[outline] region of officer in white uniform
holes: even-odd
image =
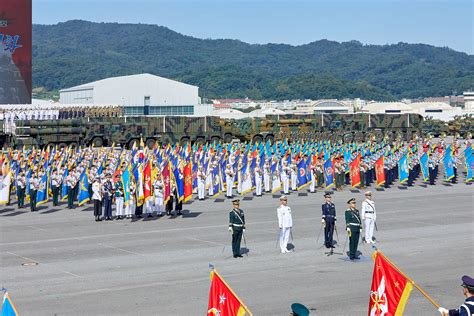
[[[365,243],[375,243],[372,238],[376,219],[376,215],[375,204],[372,198],[372,194],[369,190],[365,194],[366,199],[362,202],[361,213],[361,217],[364,222],[365,236]]]
[[[284,162],[283,160],[283,165],[281,175],[281,180],[283,184],[283,188],[284,194],[288,194],[289,192],[289,183],[290,167],[289,169],[286,159]]]
[[[199,200],[204,200],[205,196],[205,191],[206,175],[203,169],[203,166],[200,165],[198,168],[197,174],[198,190],[198,196]]]
[[[232,190],[233,188],[234,173],[230,164],[227,164],[225,173],[226,177],[226,197],[228,198],[232,198],[233,194]]]
[[[293,160],[293,162],[290,166],[291,172],[291,187],[292,191],[296,191],[297,189],[297,167],[296,160]]]
[[[263,176],[264,188],[265,192],[270,192],[270,184],[271,174],[269,160],[265,158],[265,162],[263,168]]]
[[[164,195],[163,186],[162,182],[160,178],[157,178],[153,183],[154,200],[154,204],[157,214],[157,216],[161,216],[163,215],[164,207]]]
[[[280,201],[281,205],[277,209],[278,220],[280,231],[280,243],[281,253],[286,253],[291,252],[287,248],[287,246],[292,226],[292,219],[291,208],[287,204],[287,197],[284,195],[280,197]]]
[[[259,160],[257,160],[257,164],[254,170],[255,172],[255,178],[256,192],[256,196],[262,196],[262,170],[259,165],[260,164]]]

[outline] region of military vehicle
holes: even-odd
[[[290,114],[280,115],[269,115],[263,118],[227,119],[212,116],[204,117],[191,117],[177,116],[155,117],[146,116],[136,117],[123,117],[64,119],[49,121],[32,120],[18,121],[13,141],[14,146],[80,145],[109,146],[113,144],[131,146],[141,140],[151,149],[156,143],[162,144],[180,142],[210,142],[222,140],[229,143],[235,139],[242,141],[266,141],[304,139],[310,140],[323,139],[334,141],[343,139],[361,141],[370,137],[380,139],[389,134],[391,138],[396,133],[406,135],[407,139],[411,139],[413,133],[419,130],[423,119],[421,115],[413,114],[363,114],[323,114],[301,115]]]

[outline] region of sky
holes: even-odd
[[[251,44],[281,43],[296,45],[306,44],[321,39],[334,40],[340,42],[357,40],[365,44],[391,44],[400,42],[428,44],[441,47],[446,47],[470,54],[474,54],[473,14],[473,0],[278,0],[40,0],[33,0],[33,24],[54,24],[74,19],[99,22],[138,23],[161,25],[182,34],[200,38],[223,39],[237,39]]]

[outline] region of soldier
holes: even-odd
[[[256,196],[262,196],[262,170],[260,167],[260,162],[257,158],[256,165],[256,166],[254,170],[255,174],[255,180],[256,192]]]
[[[22,208],[24,207],[24,203],[26,184],[26,178],[23,170],[21,170],[17,178],[17,192],[18,208]]]
[[[361,217],[364,222],[365,228],[364,226],[365,232],[365,243],[376,243],[373,239],[373,233],[376,220],[376,216],[375,205],[374,201],[372,199],[372,194],[370,190],[365,193],[365,199],[362,203],[361,212]]]
[[[459,309],[454,309],[448,310],[440,306],[438,310],[443,316],[467,316],[474,315],[474,279],[466,275],[464,275],[461,280],[462,280],[463,293],[466,298],[463,305],[460,306]]]
[[[182,215],[182,200],[179,199],[179,196],[177,191],[177,187],[176,186],[172,186],[174,187],[173,193],[175,202],[175,215]]]
[[[101,217],[102,215],[101,200],[102,202],[102,192],[103,192],[100,181],[99,177],[95,177],[93,180],[92,189],[93,193],[92,198],[94,206],[94,211],[95,221],[102,221]]]
[[[287,204],[287,196],[283,194],[280,198],[280,205],[277,210],[277,214],[279,227],[280,231],[279,237],[279,241],[281,253],[287,253],[291,252],[287,249],[287,245],[289,240],[290,234],[292,227],[292,219],[291,208]]]
[[[157,214],[157,216],[162,216],[163,214],[164,206],[163,193],[163,185],[161,180],[159,176],[158,177],[153,183],[154,197],[154,204]]]
[[[57,173],[57,169],[53,169],[53,172],[51,178],[52,189],[53,199],[53,206],[57,206],[59,205],[58,201],[59,193],[59,189],[61,185],[61,178]]]
[[[291,170],[289,168],[286,160],[284,160],[283,163],[281,174],[281,180],[283,184],[283,188],[284,194],[288,194],[289,192],[289,178]]]
[[[117,180],[115,183],[114,188],[115,197],[116,211],[116,219],[119,220],[123,219],[125,217],[124,208],[124,193],[123,186],[121,180]]]
[[[229,226],[228,230],[232,233],[232,249],[234,258],[243,257],[240,253],[240,246],[242,237],[245,230],[245,222],[244,211],[239,208],[240,204],[240,200],[237,199],[232,201],[233,207],[229,214]]]
[[[33,212],[37,211],[36,203],[37,195],[38,190],[40,185],[39,181],[39,177],[37,172],[35,172],[30,179],[30,208],[31,212]]]
[[[316,172],[316,165],[313,163],[311,163],[310,166],[310,193],[315,193],[316,191],[316,177],[317,179]]]
[[[136,189],[135,185],[133,181],[130,182],[129,193],[129,203],[127,211],[127,218],[132,218],[135,213],[136,205]]]
[[[68,207],[69,209],[73,209],[74,207],[74,190],[76,179],[75,181],[74,171],[75,170],[71,169],[70,174],[69,172],[66,178],[67,191],[68,199]]]
[[[332,203],[331,198],[332,197],[330,193],[324,193],[325,202],[322,206],[322,225],[324,226],[325,240],[325,244],[326,248],[334,248],[333,243],[333,234],[336,222],[336,212],[335,205]]]
[[[226,177],[226,197],[228,198],[232,198],[233,196],[233,191],[232,193],[234,178],[234,173],[230,164],[227,164],[225,173]]]
[[[296,191],[297,189],[297,173],[298,175],[297,167],[297,163],[295,158],[290,165],[290,169],[291,185],[291,189],[292,191]]]
[[[357,248],[359,240],[360,232],[362,226],[361,223],[359,212],[356,208],[356,202],[355,198],[352,198],[347,202],[349,206],[345,213],[346,225],[346,229],[348,233],[350,242],[349,249],[349,256],[350,260],[361,259],[357,255]]]
[[[107,174],[102,184],[102,188],[104,205],[104,217],[106,221],[111,220],[112,220],[112,209],[113,189],[110,174]]]
[[[198,196],[199,200],[204,200],[205,196],[205,188],[206,176],[202,165],[199,165],[197,173],[198,189]]]
[[[323,162],[321,159],[317,162],[316,167],[317,185],[319,189],[322,189],[324,184],[324,175],[323,173],[324,169]]]
[[[270,185],[271,173],[269,159],[265,159],[264,165],[263,168],[263,173],[264,189],[266,193],[270,192]]]

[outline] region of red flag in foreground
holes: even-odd
[[[211,285],[209,295],[209,299],[207,315],[209,316],[213,315],[226,316],[243,316],[247,314],[252,316],[252,314],[244,304],[240,300],[237,296],[228,285],[216,271],[212,269],[211,274]]]
[[[377,250],[374,255],[375,262],[374,266],[372,284],[370,295],[368,314],[369,316],[398,315],[403,315],[404,308],[412,289],[412,285],[400,271],[390,263],[388,259]]]
[[[350,172],[351,186],[354,187],[360,184],[361,183],[360,174],[360,170],[361,154],[359,154],[350,164]]]
[[[384,157],[382,156],[377,160],[375,165],[376,175],[376,182],[378,186],[382,186],[385,182],[384,163]]]

